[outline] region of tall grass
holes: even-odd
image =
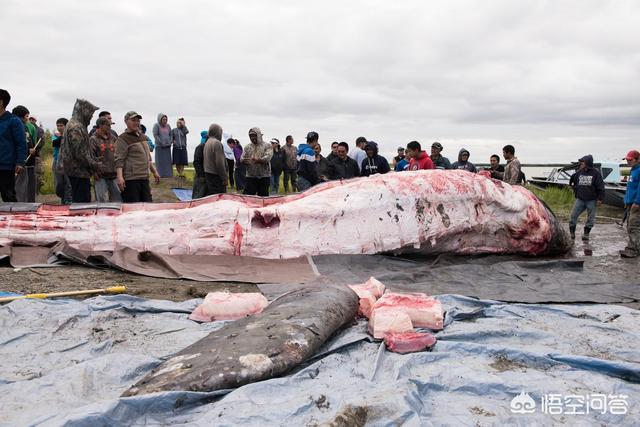
[[[53,157],[51,153],[48,157],[42,159],[43,163],[44,173],[42,177],[42,186],[40,189],[40,194],[55,194],[55,189],[53,171],[52,172]]]
[[[569,215],[575,202],[575,198],[573,190],[567,187],[549,187],[545,189],[541,189],[534,186],[528,185],[527,188],[548,205],[556,214],[564,217]]]
[[[40,150],[40,158],[42,162],[43,171],[42,180],[42,186],[39,191],[40,194],[55,194],[55,189],[53,171],[52,172],[53,157],[52,136],[49,130],[45,130],[44,143]]]

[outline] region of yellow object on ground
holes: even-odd
[[[72,291],[49,293],[37,293],[17,296],[5,297],[0,297],[0,303],[8,302],[20,299],[43,299],[56,297],[77,296],[91,294],[100,294],[104,293],[111,294],[117,294],[126,292],[126,286],[115,286],[107,288],[87,290]]]

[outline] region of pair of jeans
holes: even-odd
[[[234,187],[234,169],[235,161],[232,159],[226,159],[228,171],[228,178],[229,186],[230,188]]]
[[[625,249],[634,253],[640,255],[640,211],[633,211],[630,207],[627,219],[627,229],[629,241]]]
[[[204,176],[200,176],[196,175],[194,179],[194,182],[192,194],[192,200],[201,198],[206,196],[207,188],[206,178]]]
[[[247,177],[246,180],[244,192],[245,195],[256,195],[260,196],[265,197],[269,196],[270,177]]]
[[[15,169],[10,170],[0,170],[0,191],[1,197],[3,202],[17,202],[15,190]]]
[[[102,203],[107,202],[121,202],[122,200],[120,192],[115,179],[109,179],[103,178],[94,180],[94,187],[96,202]]]
[[[72,191],[72,203],[91,203],[91,184],[89,178],[74,177],[68,176],[71,183]]]
[[[28,202],[32,203],[35,202],[36,192],[36,181],[35,166],[25,166],[24,172],[15,178],[15,189],[16,197],[18,202]]]
[[[246,166],[242,163],[240,162],[235,165],[235,185],[238,192],[244,190],[246,183]]]
[[[284,189],[285,192],[289,192],[289,181],[291,184],[291,191],[294,192],[298,190],[297,183],[297,174],[296,170],[289,170],[285,169],[284,172],[284,177],[283,181]]]
[[[219,175],[210,173],[205,173],[205,180],[206,186],[205,195],[208,196],[210,195],[226,193],[226,187],[222,179]]]
[[[270,176],[271,192],[274,195],[279,193],[279,189],[280,177],[281,173],[272,173],[271,178]]]
[[[123,203],[152,202],[152,197],[148,178],[139,180],[125,180],[125,188],[121,195]]]
[[[302,176],[298,176],[297,179],[297,190],[301,192],[302,192],[312,187],[312,184],[307,179]]]
[[[585,222],[585,227],[592,228],[595,224],[596,210],[596,200],[590,200],[586,201],[577,198],[571,213],[570,222],[570,227],[575,229],[579,217],[586,209],[588,213],[586,224]]]

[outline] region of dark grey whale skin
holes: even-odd
[[[359,299],[353,291],[344,285],[317,284],[292,291],[276,299],[261,313],[232,322],[172,356],[124,393],[123,397],[163,391],[192,391],[205,392],[235,388],[250,383],[283,375],[314,355],[319,349],[336,331],[355,320],[358,309]]]

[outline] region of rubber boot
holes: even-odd
[[[589,241],[589,234],[591,230],[591,227],[586,227],[585,225],[582,239],[584,242]]]
[[[575,226],[570,226],[570,235],[572,240],[575,240],[575,236],[576,228]]]

